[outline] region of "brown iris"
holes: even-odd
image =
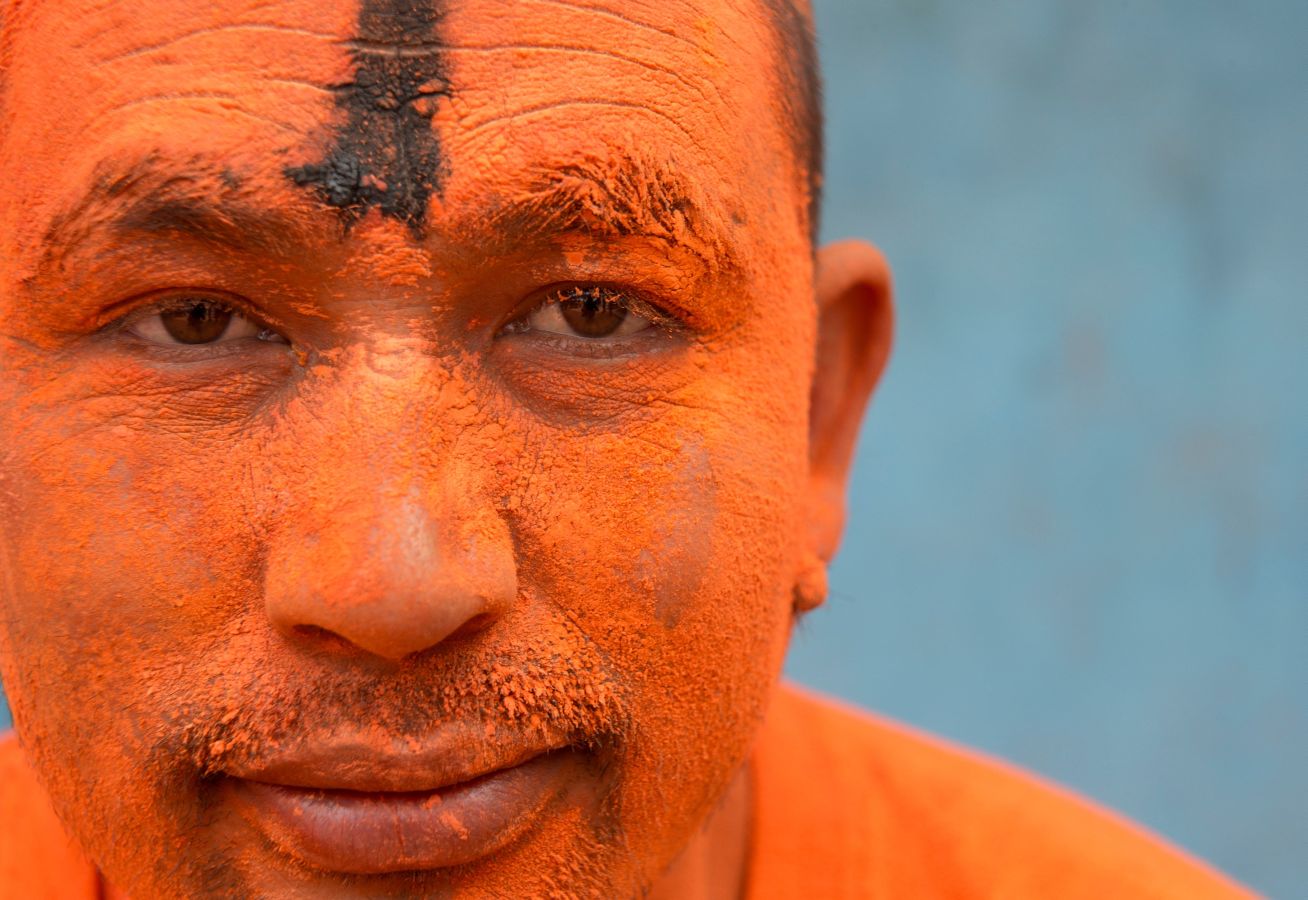
[[[602,338],[613,334],[627,318],[629,311],[619,299],[621,295],[601,288],[576,288],[566,293],[557,301],[560,312],[567,323],[579,336],[590,338]]]
[[[207,301],[199,301],[159,313],[161,321],[169,336],[181,343],[188,344],[201,344],[213,342],[222,336],[227,329],[234,314],[231,310]]]

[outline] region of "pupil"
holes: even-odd
[[[207,302],[198,302],[192,305],[171,310],[161,313],[161,320],[168,334],[180,343],[191,344],[209,343],[219,338],[226,330],[233,315],[232,311]]]
[[[627,316],[628,310],[621,303],[610,300],[596,292],[592,291],[580,296],[576,296],[560,302],[561,312],[568,325],[580,336],[588,338],[600,338],[608,336],[615,332]]]

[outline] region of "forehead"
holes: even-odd
[[[613,156],[651,161],[696,186],[729,222],[748,223],[799,210],[790,140],[778,112],[773,31],[763,4],[703,1],[543,0],[432,2],[365,0],[361,3],[180,0],[81,3],[50,1],[25,7],[19,20],[7,24],[13,41],[3,162],[20,188],[2,221],[9,233],[34,235],[104,172],[107,160],[123,168],[147,158],[155,169],[193,164],[261,178],[268,197],[292,203],[309,193],[332,206],[379,207],[400,219],[424,219],[438,231],[447,208],[484,203],[488,190],[509,194],[531,178],[580,164],[605,172]]]

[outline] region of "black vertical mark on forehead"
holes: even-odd
[[[438,0],[364,0],[358,16],[358,36],[347,44],[354,63],[353,80],[333,87],[337,105],[347,116],[324,160],[285,170],[296,185],[312,188],[326,204],[338,209],[347,228],[374,207],[387,217],[404,222],[416,238],[422,236],[429,197],[439,189],[443,163],[438,137],[431,123],[439,97],[448,95],[445,62],[436,30],[442,13],[437,9]]]

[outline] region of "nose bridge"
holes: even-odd
[[[454,430],[470,425],[466,411],[476,407],[466,380],[421,342],[389,338],[353,347],[340,365],[330,368],[307,393],[289,437],[310,469],[302,474],[302,499],[340,508],[380,506],[383,518],[393,516],[402,504],[409,508],[408,521],[416,528],[421,510],[435,521],[442,518],[441,509],[462,496],[481,492],[484,486],[466,464],[455,458],[458,437]]]
[[[324,400],[321,410],[325,448],[315,456],[283,518],[271,531],[265,589],[265,608],[274,626],[296,640],[318,640],[327,632],[370,654],[396,660],[427,649],[455,635],[467,634],[489,624],[509,607],[517,593],[516,568],[508,525],[495,512],[477,468],[452,456],[458,442],[441,432],[441,408],[468,404],[451,380],[407,354],[382,358],[361,356],[353,373],[342,372],[335,388],[341,395]]]
[[[467,382],[459,376],[455,365],[437,356],[425,342],[409,338],[385,338],[363,343],[352,349],[335,373],[321,408],[337,429],[338,436],[356,444],[355,451],[375,458],[385,451],[421,450],[448,437],[448,409],[471,404]]]

